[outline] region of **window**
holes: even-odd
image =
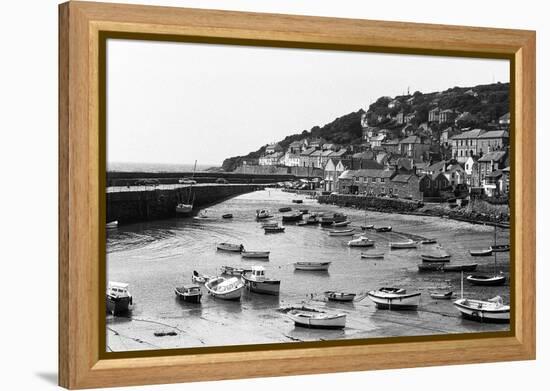
[[[384,183],[385,183],[385,178],[381,178],[381,182]]]

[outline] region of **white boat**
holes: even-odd
[[[422,257],[423,262],[449,262],[451,257],[451,255],[447,253],[434,253],[432,254],[421,254],[421,259]]]
[[[469,282],[474,285],[490,286],[494,286],[503,285],[506,281],[505,276],[501,274],[497,274],[492,276],[478,275],[470,275],[465,279]]]
[[[241,252],[241,256],[244,258],[269,258],[270,252],[268,251],[246,251],[246,250]]]
[[[368,252],[364,253],[361,253],[361,258],[368,259],[383,259],[384,257],[384,253],[382,252]]]
[[[354,229],[344,229],[342,230],[333,230],[329,231],[329,236],[352,236],[354,233]]]
[[[118,226],[118,220],[114,220],[116,221],[112,221],[106,224],[106,228],[109,229],[117,228]]]
[[[251,272],[247,272],[242,274],[241,278],[244,284],[246,289],[252,292],[273,295],[279,295],[281,281],[275,279],[267,278],[265,274],[265,268],[261,266],[253,266]]]
[[[180,203],[178,205],[177,203],[175,210],[177,214],[184,215],[189,215],[191,214],[193,210],[193,206],[192,204]]]
[[[324,293],[326,298],[330,301],[346,302],[350,302],[353,301],[356,295],[355,293],[351,293],[335,291],[327,291],[325,292]]]
[[[106,295],[106,308],[108,312],[114,315],[125,313],[132,310],[133,306],[133,298],[128,289],[129,284],[120,282],[109,281],[108,283]]]
[[[493,253],[493,251],[490,246],[489,248],[477,249],[473,249],[469,251],[471,256],[491,256]]]
[[[259,219],[266,219],[272,217],[273,217],[269,212],[269,211],[265,209],[260,209],[262,210],[256,210],[256,218]]]
[[[205,283],[205,288],[207,289],[208,293],[217,298],[225,300],[240,300],[244,285],[240,279],[233,277],[227,279],[223,277],[217,277],[212,279]]]
[[[201,299],[202,295],[201,291],[200,286],[196,285],[188,285],[175,288],[175,293],[178,298],[186,302],[199,303]]]
[[[205,209],[205,210],[200,211],[198,215],[194,217],[193,218],[193,219],[198,220],[204,220],[211,219],[211,218],[208,214],[208,210]]]
[[[364,236],[360,237],[355,239],[350,240],[347,244],[349,247],[370,247],[374,246],[375,242],[371,240]]]
[[[384,309],[417,309],[420,302],[421,293],[419,292],[407,293],[406,289],[385,287],[378,290],[369,291],[367,294],[370,299],[376,304],[377,308]]]
[[[339,313],[337,314],[331,314],[324,312],[316,311],[291,310],[286,315],[294,322],[296,326],[311,328],[330,329],[340,329],[345,327],[346,321],[346,314]]]
[[[201,274],[195,270],[194,270],[191,278],[192,282],[202,284],[206,283],[209,280],[215,277],[216,276],[210,276]]]
[[[509,323],[510,319],[510,305],[504,305],[501,298],[498,295],[496,298],[490,299],[487,301],[478,300],[463,298],[457,300],[452,304],[459,310],[463,317],[481,322],[496,322]]]
[[[216,246],[218,250],[226,251],[231,252],[241,252],[245,249],[244,248],[243,244],[237,244],[224,242],[222,243],[218,243]]]
[[[228,266],[223,265],[220,269],[220,273],[223,275],[240,276],[245,273],[250,272],[253,270],[251,269],[243,268]]]
[[[417,248],[417,243],[412,240],[409,239],[409,240],[401,242],[390,242],[390,248],[393,249],[408,249]]]
[[[303,262],[298,262],[294,263],[294,270],[313,271],[326,271],[328,270],[331,263],[330,261],[328,262],[311,262],[301,261]]]

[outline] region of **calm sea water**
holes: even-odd
[[[277,190],[265,190],[240,196],[209,208],[209,214],[218,217],[208,221],[197,221],[190,218],[177,218],[122,226],[107,232],[107,280],[129,282],[136,306],[129,318],[107,317],[107,349],[115,351],[304,341],[328,339],[355,338],[507,330],[509,326],[482,324],[462,319],[449,301],[437,301],[430,299],[428,291],[435,289],[451,289],[460,295],[460,273],[440,273],[418,274],[417,267],[422,252],[435,249],[433,244],[410,250],[390,250],[388,243],[413,236],[436,238],[439,245],[452,255],[452,264],[479,262],[478,272],[493,273],[493,257],[473,258],[467,253],[469,249],[489,246],[493,241],[494,228],[432,217],[409,216],[370,212],[319,204],[315,200],[304,199],[304,204],[297,206],[290,201],[296,196]],[[361,250],[347,247],[348,237],[329,237],[327,229],[317,226],[285,225],[286,231],[281,234],[265,234],[254,217],[256,209],[269,208],[280,222],[279,208],[284,206],[327,212],[344,211],[358,228],[363,223],[393,225],[393,233],[367,232],[368,237],[376,241],[376,250],[387,253],[383,260],[360,259]],[[191,282],[192,270],[207,274],[218,274],[221,265],[250,266],[256,264],[264,265],[267,275],[281,280],[281,295],[277,297],[246,293],[241,302],[220,301],[204,294],[201,305],[182,303],[175,299],[174,287]],[[357,302],[337,304],[324,302],[323,292],[327,290],[345,290],[361,294],[383,286],[394,286],[423,292],[419,311],[393,311],[377,310],[368,298]],[[276,309],[281,306],[303,304],[348,313],[347,328],[339,331],[311,330],[297,328]],[[240,255],[217,251],[215,245],[222,241],[241,243],[249,250],[271,250],[269,261],[243,260]],[[465,283],[465,296],[486,299],[499,294],[509,303],[509,287],[472,287]],[[295,272],[292,263],[300,260],[333,261],[328,273]],[[509,273],[509,253],[499,253],[497,270]],[[160,330],[175,330],[178,336],[155,338],[153,333]],[[497,230],[498,243],[509,242],[509,230]],[[224,220],[220,215],[231,212],[234,219]]]
[[[108,162],[107,167],[107,171],[130,172],[149,172],[153,173],[162,172],[189,172],[194,170],[194,163],[188,164],[174,164],[152,163],[142,163],[120,162]],[[203,171],[216,165],[197,164],[196,171]]]

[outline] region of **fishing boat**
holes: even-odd
[[[346,321],[346,314],[339,313],[337,314],[331,314],[321,311],[290,310],[287,314],[288,318],[292,320],[296,326],[309,328],[330,329],[340,329],[345,327]]]
[[[233,218],[233,214],[229,213],[225,214],[224,215],[223,213],[222,218],[227,219],[229,219]]]
[[[223,242],[224,243],[218,243],[216,246],[218,250],[232,252],[241,252],[245,249],[244,248],[243,244],[239,244]]]
[[[320,221],[318,217],[314,215],[310,215],[305,221],[307,225],[315,225],[319,224]]]
[[[285,231],[285,229],[284,227],[276,226],[266,226],[268,227],[264,227],[264,231],[266,234],[271,233],[281,233]]]
[[[262,229],[266,228],[267,227],[277,227],[278,225],[278,223],[276,222],[265,222],[263,223],[262,224]]]
[[[327,291],[325,292],[324,293],[325,297],[330,301],[346,302],[350,302],[353,301],[357,294],[353,293],[349,293],[337,291]]]
[[[273,217],[269,212],[268,210],[262,209],[260,210],[256,210],[256,219],[260,220],[269,218]]]
[[[333,225],[335,227],[344,227],[348,226],[351,222],[350,220],[345,220],[347,221],[338,222],[334,222]]]
[[[199,303],[201,299],[202,293],[199,285],[188,285],[175,288],[175,293],[178,298],[186,302]]]
[[[192,204],[184,203],[179,203],[178,205],[177,203],[175,210],[177,215],[189,215],[191,214],[193,210],[193,206]]]
[[[331,263],[330,261],[328,262],[314,262],[300,261],[302,262],[298,262],[294,263],[294,270],[311,271],[326,271],[328,270]]]
[[[239,276],[240,276],[244,273],[247,273],[252,271],[252,269],[238,268],[240,267],[225,266],[225,265],[220,268],[220,273],[224,275]]]
[[[284,215],[282,217],[282,221],[285,222],[294,222],[302,220],[302,213],[298,212],[295,212],[295,213]]]
[[[354,233],[354,229],[343,229],[341,230],[331,230],[328,232],[329,236],[352,236]]]
[[[361,253],[361,258],[368,259],[383,259],[384,257],[384,253],[382,252],[368,252],[364,253]]]
[[[241,278],[244,284],[246,289],[252,292],[264,294],[275,295],[279,295],[281,281],[275,279],[267,278],[265,274],[265,268],[261,266],[253,266],[251,271],[242,274]]]
[[[466,277],[467,281],[474,285],[493,286],[503,285],[506,280],[505,276],[501,274],[502,275],[485,276],[487,275],[470,275]]]
[[[347,244],[350,247],[370,247],[374,246],[375,242],[371,240],[364,236],[361,236],[358,238],[350,240]]]
[[[270,252],[268,251],[246,251],[246,250],[241,252],[241,256],[244,258],[256,258],[254,259],[261,258],[269,258]]]
[[[193,217],[193,219],[198,220],[207,220],[212,218],[208,215],[208,210],[205,209],[205,210],[200,211],[197,216]]]
[[[376,232],[388,232],[392,231],[392,227],[390,226],[376,226],[374,227],[373,227]]]
[[[291,211],[292,209],[289,207],[282,207],[277,210],[282,213]]]
[[[439,262],[437,263],[444,262],[450,262],[451,255],[447,253],[442,253],[438,254],[421,254],[421,258],[423,262]]]
[[[406,289],[388,287],[384,287],[377,290],[369,291],[367,295],[376,305],[377,308],[382,309],[417,309],[420,302],[421,292],[407,293]]]
[[[408,241],[398,242],[390,242],[389,244],[391,249],[409,249],[416,248],[417,246],[416,242],[415,242],[412,240],[406,240]]]
[[[432,299],[441,300],[449,300],[451,299],[453,295],[453,291],[449,291],[445,292],[432,292],[431,291],[430,296]]]
[[[450,272],[469,271],[475,271],[478,265],[477,263],[473,263],[471,264],[451,265],[444,265],[442,270],[445,272]]]
[[[501,296],[497,296],[486,301],[464,298],[460,298],[453,303],[455,307],[459,310],[463,317],[472,320],[480,322],[495,323],[509,323],[510,319],[510,305],[504,305]]]
[[[118,220],[114,220],[116,221],[113,221],[106,223],[106,228],[109,229],[117,228],[118,226]]]
[[[442,263],[429,262],[431,263],[422,263],[417,265],[418,267],[419,272],[430,272],[441,271],[443,267]]]
[[[113,315],[122,314],[126,313],[132,310],[133,306],[133,298],[128,289],[129,284],[120,282],[109,281],[106,294],[106,307],[107,311]]]
[[[510,249],[510,245],[508,244],[496,244],[491,246],[491,249],[493,253],[496,252],[508,252]]]
[[[432,239],[428,238],[429,239],[424,239],[420,241],[420,244],[424,245],[435,244],[437,243],[437,240],[436,239]]]
[[[298,204],[302,204],[303,202],[303,200],[301,199],[293,199],[292,202]]]
[[[364,230],[370,230],[374,229],[374,225],[372,224],[368,224],[364,225],[361,225],[361,229]]]
[[[194,269],[192,276],[192,282],[202,284],[206,283],[209,280],[215,277],[201,274],[195,270]]]
[[[491,256],[493,252],[491,248],[489,247],[490,248],[477,249],[473,249],[469,251],[471,256]]]
[[[205,288],[207,289],[208,293],[217,298],[225,300],[240,300],[244,285],[240,279],[233,277],[227,279],[223,277],[217,277],[212,279],[205,283]]]

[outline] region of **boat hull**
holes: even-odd
[[[246,289],[251,292],[262,294],[273,295],[279,295],[280,291],[280,281],[278,280],[256,281],[247,277],[249,276],[244,275],[241,277]]]
[[[509,308],[504,308],[500,310],[491,310],[477,309],[463,304],[464,300],[460,299],[453,303],[455,307],[461,313],[462,317],[467,319],[476,321],[484,323],[510,323],[510,312]]]
[[[180,292],[176,289],[175,288],[175,293],[178,299],[185,302],[192,303],[200,303],[202,295],[202,293],[194,294],[187,294]]]
[[[474,285],[487,286],[495,286],[502,285],[505,283],[506,279],[504,276],[500,276],[485,278],[477,276],[468,276],[466,279],[468,282]]]
[[[241,252],[243,248],[242,245],[238,245],[225,243],[221,243],[217,244],[217,249],[221,251],[234,252]]]
[[[450,255],[446,256],[437,256],[427,255],[423,254],[425,255],[421,255],[422,261],[425,262],[429,263],[432,262],[437,263],[450,262],[451,257]]]
[[[351,236],[354,234],[354,230],[352,229],[348,229],[350,230],[331,231],[329,231],[329,236]]]
[[[367,294],[370,299],[375,303],[376,307],[380,309],[405,310],[413,310],[418,308],[420,301],[421,293],[415,293],[407,294],[391,297],[385,296],[381,296],[371,291]]]
[[[256,259],[265,259],[269,258],[269,256],[270,252],[242,252],[241,255],[243,258]]]
[[[308,271],[328,271],[330,264],[330,262],[327,262],[323,263],[295,263],[294,266],[295,270]]]
[[[361,254],[361,258],[368,259],[382,259],[384,258],[384,254],[382,253],[376,253],[372,254]]]
[[[229,291],[223,292],[219,292],[214,289],[210,287],[208,283],[206,283],[205,286],[208,291],[209,294],[215,298],[224,300],[233,301],[238,301],[241,299],[243,288],[244,290],[244,284],[242,284],[237,288]]]
[[[305,317],[301,317],[293,314],[288,314],[289,318],[294,321],[295,326],[307,328],[318,329],[341,329],[345,328],[346,319],[346,315],[341,315],[323,319],[318,319]]]

